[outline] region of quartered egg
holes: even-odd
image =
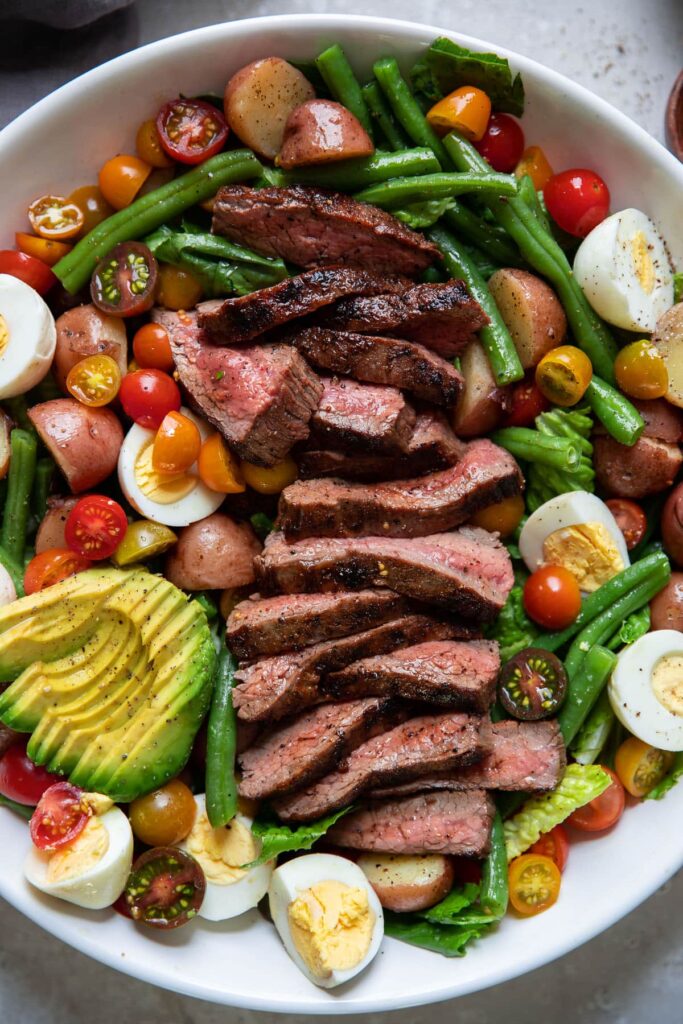
[[[640,740],[657,748],[669,751],[683,751],[683,634],[677,630],[659,630],[645,634],[620,653],[609,684],[609,697],[614,712],[624,726]]]
[[[44,378],[50,368],[56,347],[56,328],[54,319],[47,305],[39,294],[27,284],[12,275],[0,274],[0,400],[22,394],[34,387]]]

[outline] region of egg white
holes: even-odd
[[[683,655],[683,633],[676,630],[657,630],[641,637],[621,652],[609,683],[608,691],[611,704],[616,715],[624,726],[639,739],[657,748],[669,751],[683,751],[683,716],[674,714],[665,708],[655,695],[652,685],[652,675],[658,660],[668,655]]]
[[[16,600],[17,596],[15,586],[11,576],[5,567],[0,564],[0,607],[9,604]]]
[[[0,322],[0,336],[7,330],[7,338],[4,347],[0,349],[0,400],[22,394],[38,384],[45,376],[50,368],[56,347],[56,327],[54,319],[47,305],[39,294],[26,283],[10,275],[0,274],[0,313],[5,323]]]

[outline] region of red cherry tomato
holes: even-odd
[[[125,512],[119,503],[103,495],[89,495],[80,499],[70,512],[65,525],[65,538],[69,548],[86,558],[93,560],[107,559],[111,556],[125,535],[128,523]]]
[[[133,340],[133,354],[138,366],[142,368],[154,368],[166,371],[172,371],[175,366],[168,333],[161,324],[149,323],[142,326],[135,334]]]
[[[537,416],[549,408],[550,404],[536,384],[533,378],[521,381],[513,387],[510,403],[510,409],[505,419],[505,426],[532,426]]]
[[[21,280],[36,290],[40,295],[44,295],[58,280],[48,265],[41,260],[25,253],[11,250],[0,250],[0,274],[8,274]]]
[[[647,517],[640,505],[629,499],[607,499],[606,504],[612,513],[624,537],[628,551],[632,549],[643,539],[647,526]]]
[[[90,815],[83,802],[83,791],[67,782],[59,782],[49,787],[43,794],[30,821],[30,832],[33,844],[41,850],[53,851],[71,842],[83,831]]]
[[[0,760],[0,794],[17,803],[28,805],[36,805],[46,790],[60,779],[60,777],[35,764],[28,756],[25,742],[18,741],[8,748]]]
[[[580,831],[592,832],[603,831],[608,829],[615,825],[623,813],[625,805],[625,791],[623,785],[614,771],[602,765],[603,770],[611,776],[612,784],[599,796],[574,812],[567,820],[568,824]]]
[[[581,608],[581,599],[579,586],[571,572],[561,566],[549,565],[540,568],[530,575],[524,586],[523,599],[526,612],[536,622],[547,629],[556,630],[563,629],[575,620]]]
[[[506,173],[512,173],[520,160],[525,146],[524,134],[519,122],[509,115],[502,113],[492,113],[481,141],[474,143],[476,149],[488,162],[495,171]]]
[[[549,857],[553,860],[561,872],[563,872],[568,858],[569,850],[569,841],[567,833],[562,825],[557,825],[550,832],[546,833],[530,848],[529,852]]]
[[[181,396],[178,386],[169,375],[157,369],[147,368],[129,373],[123,378],[119,392],[119,398],[126,414],[135,422],[144,427],[156,430],[169,412],[179,410],[181,405]]]
[[[92,563],[86,558],[70,549],[50,548],[36,555],[27,565],[24,576],[24,588],[26,595],[38,592],[84,570],[90,568]]]
[[[583,238],[608,215],[610,204],[610,192],[604,181],[593,171],[579,168],[567,170],[553,175],[544,187],[544,198],[549,213],[558,226],[572,235]]]
[[[228,126],[221,112],[213,104],[197,99],[177,98],[166,103],[159,112],[156,119],[156,124],[161,144],[166,153],[174,159],[186,164],[197,164],[207,159],[220,151],[228,135]]]

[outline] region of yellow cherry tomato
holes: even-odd
[[[647,795],[662,779],[672,767],[675,754],[658,749],[633,736],[631,736],[620,745],[615,757],[615,770],[624,788],[634,797],[641,798]]]
[[[485,133],[491,113],[491,102],[486,93],[474,86],[463,86],[452,92],[434,105],[426,115],[428,123],[441,134],[456,130],[470,141],[480,141]]]
[[[244,492],[246,487],[241,469],[235,457],[226,445],[219,433],[210,436],[202,445],[198,460],[198,468],[200,477],[207,487],[217,492],[226,494]]]
[[[515,495],[478,511],[470,520],[471,524],[493,532],[497,532],[504,538],[510,536],[519,524],[525,512],[524,498],[520,495]]]
[[[152,169],[150,165],[134,155],[119,154],[106,162],[101,169],[98,176],[99,187],[105,199],[116,211],[129,206],[136,196]]]
[[[173,161],[162,148],[154,119],[148,119],[140,124],[136,136],[136,148],[138,156],[147,163],[156,168],[168,168],[173,166]]]
[[[28,209],[28,217],[34,232],[44,238],[52,240],[65,241],[77,235],[81,231],[84,221],[84,217],[80,208],[74,203],[63,197],[52,195],[44,195],[33,201]]]
[[[525,916],[532,916],[547,910],[558,900],[561,884],[561,873],[556,863],[548,856],[530,853],[518,857],[509,864],[509,892],[511,904],[518,913]]]
[[[574,405],[582,398],[591,381],[593,371],[590,359],[582,350],[574,346],[564,345],[551,350],[536,366],[535,379],[538,388],[547,399],[555,404],[566,407]]]
[[[540,146],[531,146],[524,151],[514,171],[515,176],[520,178],[527,174],[531,179],[536,190],[541,190],[554,174],[554,172]]]
[[[94,408],[104,406],[112,402],[117,395],[121,384],[121,375],[119,367],[115,360],[110,356],[105,354],[97,354],[83,359],[76,363],[69,372],[66,379],[66,387],[70,394],[82,404]]]
[[[124,536],[110,559],[119,567],[123,567],[143,561],[161,554],[168,550],[177,540],[176,534],[168,527],[164,525],[145,520],[139,520],[129,524]]]
[[[72,245],[59,241],[46,239],[29,233],[17,232],[15,236],[16,245],[19,251],[39,259],[51,267],[72,250]]]
[[[659,398],[665,396],[668,390],[668,372],[665,362],[656,347],[647,338],[627,344],[617,355],[614,366],[615,376],[620,389],[629,397],[646,400]]]
[[[219,601],[219,610],[222,617],[227,620],[234,608],[245,598],[240,588],[230,588],[222,591]]]
[[[170,411],[164,418],[158,429],[153,445],[152,462],[154,469],[161,473],[182,473],[189,469],[198,458],[202,444],[200,432],[195,423],[186,416],[176,411]]]
[[[202,297],[202,286],[192,273],[170,264],[160,264],[158,273],[157,296],[158,303],[168,309],[176,311],[192,309]]]
[[[69,201],[76,204],[83,214],[84,220],[81,235],[86,234],[114,213],[114,209],[105,199],[99,187],[95,185],[80,186],[69,195]]]
[[[297,465],[290,456],[273,466],[268,468],[259,466],[246,462],[241,462],[241,467],[244,478],[249,487],[263,494],[277,494],[296,480],[298,473]]]

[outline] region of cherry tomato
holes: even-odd
[[[667,367],[665,362],[655,345],[647,338],[628,344],[618,352],[614,365],[614,369],[617,382],[621,390],[630,397],[643,400],[661,398],[667,394],[669,383]]]
[[[35,556],[27,565],[24,576],[24,590],[27,595],[38,592],[67,578],[91,567],[91,561],[69,549],[50,548]]]
[[[480,141],[474,143],[476,149],[488,162],[495,171],[506,173],[512,173],[519,161],[524,149],[524,134],[519,122],[509,115],[502,113],[493,113],[490,118],[485,132]]]
[[[647,519],[644,511],[636,502],[626,499],[610,499],[605,502],[616,521],[618,526],[622,533],[626,542],[627,549],[632,550],[642,539],[645,533],[647,525]]]
[[[152,464],[159,473],[181,473],[190,468],[198,458],[202,444],[200,432],[192,420],[177,411],[171,411],[164,418],[159,428],[153,445]]]
[[[510,901],[514,909],[523,916],[533,916],[550,908],[558,900],[561,884],[561,872],[552,857],[531,853],[527,853],[514,859],[509,866],[509,887]]]
[[[136,135],[136,149],[139,157],[146,163],[155,168],[167,168],[173,166],[173,160],[168,157],[162,146],[155,120],[151,119],[141,122]]]
[[[156,125],[162,147],[170,157],[186,164],[197,164],[207,159],[220,151],[228,135],[228,126],[222,114],[213,104],[197,99],[177,98],[166,103],[159,112],[156,119]]]
[[[84,358],[75,364],[68,373],[66,380],[66,387],[70,394],[81,403],[89,407],[101,407],[110,403],[116,398],[121,384],[121,373],[118,365],[114,359],[106,354],[99,354]]]
[[[133,920],[155,928],[169,929],[184,925],[196,915],[202,904],[206,886],[205,876],[199,864],[189,855],[174,847],[157,847],[143,853],[135,862],[125,890],[125,897]]]
[[[125,413],[138,424],[149,429],[156,430],[169,412],[180,410],[181,394],[175,381],[167,374],[155,369],[141,369],[128,374],[123,378],[119,392],[119,397]]]
[[[120,154],[107,161],[100,170],[98,177],[99,188],[104,198],[116,211],[129,206],[134,199],[152,170],[151,166],[136,156]]]
[[[463,86],[452,92],[434,105],[426,115],[427,120],[434,129],[441,134],[456,130],[470,141],[478,141],[482,139],[486,130],[491,112],[491,103],[487,94],[480,89],[472,86]]]
[[[17,741],[8,748],[0,759],[0,794],[17,803],[24,805],[36,805],[49,787],[59,781],[60,777],[35,764],[28,756],[26,749],[26,742]]]
[[[555,715],[565,700],[567,689],[567,674],[561,661],[553,654],[539,648],[531,648],[522,650],[506,663],[501,671],[498,686],[499,700],[506,711],[516,719],[524,721],[536,721]]]
[[[133,353],[138,366],[144,368],[154,368],[168,372],[172,371],[175,366],[168,333],[162,325],[154,323],[148,323],[139,329],[133,337]]]
[[[23,253],[36,258],[51,267],[71,251],[72,246],[66,243],[43,238],[23,232],[16,232],[15,237],[15,242],[18,249]]]
[[[8,274],[21,280],[33,288],[41,295],[46,294],[52,286],[56,283],[57,279],[48,265],[40,259],[28,254],[11,250],[0,250],[0,274]]]
[[[544,187],[544,195],[546,206],[550,215],[560,228],[577,237],[584,237],[608,215],[610,204],[610,194],[607,185],[594,171],[579,168],[564,171],[552,176]]]
[[[664,777],[672,768],[675,756],[672,752],[660,750],[631,735],[620,745],[615,757],[615,771],[624,788],[633,796],[639,798],[645,797]]]
[[[203,292],[201,284],[193,274],[181,268],[168,264],[162,264],[159,269],[157,300],[160,305],[168,309],[176,311],[192,309],[202,297]]]
[[[550,404],[532,378],[518,382],[513,386],[510,405],[510,409],[505,418],[504,426],[532,426],[537,416],[549,408]]]
[[[553,171],[542,149],[534,145],[524,151],[514,171],[516,177],[520,178],[526,175],[530,177],[536,190],[542,190],[546,184],[553,175]]]
[[[608,829],[615,825],[622,815],[625,805],[625,792],[622,784],[615,772],[603,765],[602,768],[611,776],[612,782],[608,788],[599,796],[574,812],[567,818],[567,823],[578,830],[590,832],[603,831]]]
[[[562,874],[566,865],[569,853],[569,839],[566,831],[562,825],[557,825],[551,831],[546,833],[530,848],[529,853],[537,854],[549,857],[556,865]]]
[[[210,436],[202,445],[199,456],[198,467],[200,477],[207,487],[220,493],[240,493],[246,490],[246,486],[240,466],[235,457],[227,447],[220,434],[216,433]]]
[[[172,846],[186,838],[193,826],[196,814],[196,806],[194,798],[188,786],[179,779],[174,779],[162,787],[133,801],[129,809],[129,816],[133,831],[139,840],[149,846]]]
[[[69,547],[78,554],[90,560],[100,560],[110,558],[125,535],[128,525],[125,512],[119,503],[103,495],[94,494],[80,498],[70,512],[65,525],[65,540]]]
[[[158,265],[155,257],[145,245],[139,242],[124,242],[118,244],[99,262],[92,275],[90,290],[93,303],[102,311],[111,315],[123,317],[137,316],[149,310],[153,304],[158,271]]]
[[[536,367],[535,380],[540,391],[549,401],[564,407],[572,406],[581,400],[592,379],[592,365],[587,355],[579,347],[564,345],[553,349],[544,356]]]
[[[69,195],[69,201],[76,204],[80,209],[84,218],[82,234],[87,234],[95,227],[114,213],[113,207],[107,202],[98,186],[94,185],[80,186]]]
[[[579,587],[574,575],[562,566],[548,565],[538,569],[528,577],[524,586],[523,597],[524,606],[527,613],[535,622],[548,629],[555,630],[563,629],[575,620],[581,608],[581,597]]]
[[[63,781],[50,786],[43,794],[30,821],[30,832],[32,841],[37,848],[48,852],[56,850],[73,841],[84,829],[91,814],[83,802],[83,791],[67,782]]]
[[[514,495],[481,510],[471,517],[470,524],[477,526],[492,532],[498,532],[502,538],[510,536],[518,526],[525,512],[524,498],[520,495]]]
[[[482,862],[472,857],[462,856],[458,855],[450,858],[453,865],[455,882],[461,885],[469,883],[478,884],[481,882],[481,868]]]
[[[76,204],[62,197],[51,195],[45,195],[32,202],[28,209],[28,215],[31,226],[35,233],[44,238],[52,240],[65,241],[79,234],[83,226],[84,218],[82,211]]]
[[[242,461],[241,466],[242,473],[248,486],[262,494],[277,494],[296,480],[298,473],[297,465],[291,457],[288,457],[271,467],[263,467]]]
[[[145,520],[139,520],[130,524],[127,529],[125,535],[112,556],[112,560],[118,567],[124,567],[151,558],[168,550],[177,540],[176,534],[168,527],[164,525]]]

